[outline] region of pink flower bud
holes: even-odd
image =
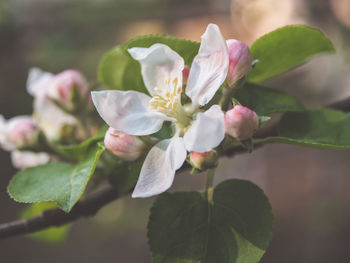
[[[203,171],[207,169],[215,168],[217,166],[218,162],[218,155],[216,151],[214,150],[207,152],[191,152],[190,155],[190,162],[192,166],[193,167],[199,170]]]
[[[18,116],[7,121],[2,118],[0,121],[1,122],[0,127],[0,143],[3,148],[7,150],[12,150],[25,147],[34,146],[37,142],[40,129],[35,121],[31,117],[27,116]]]
[[[183,84],[185,85],[187,82],[190,70],[190,66],[189,68],[187,65],[185,65],[183,71],[182,70],[183,78]]]
[[[228,85],[232,86],[235,82],[244,77],[250,72],[252,68],[251,66],[253,57],[250,51],[248,46],[243,42],[234,39],[230,39],[226,41],[228,47],[229,59],[229,65],[228,72],[226,80]]]
[[[143,154],[146,145],[136,136],[126,134],[122,132],[116,130],[110,127],[106,133],[104,143],[107,149],[117,156],[124,160],[132,161],[137,159]]]
[[[248,108],[240,105],[236,105],[233,109],[230,110],[225,113],[225,120],[224,118],[225,124],[226,134],[231,136],[240,141],[251,138],[259,125],[259,119],[256,113]]]
[[[48,94],[50,98],[56,100],[64,106],[71,107],[73,102],[74,92],[74,87],[81,98],[86,96],[88,90],[87,83],[84,77],[79,71],[73,70],[66,70],[56,75],[52,79],[52,83],[49,89]]]

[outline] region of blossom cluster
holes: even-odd
[[[45,163],[56,160],[55,144],[72,144],[80,142],[94,135],[92,124],[85,120],[92,101],[99,114],[109,127],[105,135],[104,143],[109,152],[124,161],[135,161],[145,156],[138,181],[132,194],[133,197],[147,197],[162,193],[172,185],[175,173],[187,159],[194,169],[201,171],[216,167],[218,163],[218,153],[215,149],[220,146],[226,135],[240,142],[251,138],[259,125],[259,119],[255,112],[241,105],[235,105],[230,109],[225,107],[214,98],[216,94],[222,97],[230,90],[236,89],[252,69],[252,56],[246,43],[233,39],[225,40],[216,24],[209,24],[202,38],[199,50],[191,65],[185,65],[183,58],[166,44],[157,43],[147,48],[135,47],[128,49],[130,56],[140,63],[142,76],[148,94],[132,90],[112,90],[92,91],[90,96],[88,83],[82,74],[75,70],[66,70],[56,75],[34,68],[30,70],[27,82],[27,92],[34,97],[33,112],[32,116],[18,116],[8,120],[0,116],[0,146],[11,153],[14,166],[20,169]],[[159,140],[154,134],[161,130],[164,124],[172,126],[172,134],[168,139]]]
[[[75,70],[67,70],[55,75],[41,70],[37,68],[32,68],[29,72],[26,89],[29,94],[33,96],[34,100],[33,107],[33,114],[30,116],[17,116],[7,120],[0,114],[0,145],[3,149],[11,152],[11,157],[13,165],[17,168],[21,169],[47,163],[54,160],[52,144],[57,142],[66,143],[74,142],[79,139],[81,133],[78,119],[73,114],[77,109],[77,107],[84,106],[88,93],[88,85],[86,80],[82,74]]]

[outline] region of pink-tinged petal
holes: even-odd
[[[186,159],[186,152],[182,138],[176,136],[170,139],[164,140],[158,143],[151,149],[146,158],[142,167],[140,175],[137,183],[132,195],[133,198],[142,197],[148,197],[159,194],[167,190],[172,185],[176,170],[180,168]]]
[[[137,48],[137,47],[129,49],[128,51],[132,57],[140,62],[141,66],[141,71],[145,85],[150,94],[153,95],[157,93],[154,89],[157,88],[163,90],[168,89],[167,80],[173,81],[176,77],[180,87],[182,84],[182,71],[184,68],[184,62],[183,58],[169,47],[163,44],[155,44],[148,48]]]
[[[22,115],[14,117],[6,121],[2,115],[0,115],[0,147],[7,151],[11,151],[23,147],[36,145],[37,141],[39,132],[39,127],[35,120],[30,116]]]
[[[207,152],[218,146],[224,138],[225,134],[224,115],[219,105],[214,105],[204,113],[198,113],[195,120],[187,131],[184,136],[184,142],[187,150],[191,152],[193,151],[200,152]]]
[[[26,87],[28,93],[34,97],[46,95],[51,84],[52,79],[54,75],[50,73],[42,71],[41,69],[37,68],[31,68],[28,75]]]
[[[194,59],[191,68],[187,82],[186,93],[192,100],[193,104],[198,105],[206,105],[212,98],[225,80],[227,75],[229,60],[227,46],[218,26],[214,24],[209,24],[205,32],[202,36],[201,46],[197,55]]]
[[[88,83],[84,76],[80,72],[76,70],[70,69],[62,72],[58,74],[54,75],[48,90],[48,95],[50,98],[55,100],[61,104],[69,107],[72,102],[72,100],[75,87],[81,99],[85,98],[88,91]]]
[[[8,123],[2,115],[0,115],[0,147],[5,150],[7,151],[11,151],[15,149],[16,147],[14,143],[10,141],[9,142],[8,136],[9,134]]]
[[[48,163],[50,160],[50,156],[46,153],[42,152],[40,153],[36,153],[28,151],[13,151],[11,154],[11,160],[14,167],[18,169],[22,169]]]
[[[142,93],[134,91],[127,91],[108,90],[104,91],[98,91],[92,92],[92,96],[93,102],[98,112],[105,122],[111,127],[122,132],[132,135],[137,135],[139,136],[152,134],[161,129],[164,120],[170,120],[167,116],[163,114],[150,109],[149,106],[150,97]]]

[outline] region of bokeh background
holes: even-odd
[[[306,24],[320,28],[333,40],[338,53],[318,58],[287,74],[269,81],[267,85],[290,92],[302,100],[307,107],[314,108],[350,96],[350,0],[113,0],[0,0],[0,113],[7,118],[17,115],[30,113],[32,109],[32,99],[24,90],[28,70],[32,65],[56,73],[68,68],[80,69],[92,82],[96,81],[96,68],[101,56],[115,45],[120,44],[137,35],[163,33],[198,41],[208,23],[217,23],[226,38],[236,38],[250,44],[258,37],[276,28],[290,24]],[[216,183],[229,178],[242,178],[251,180],[263,188],[270,200],[275,218],[275,229],[271,245],[261,262],[307,263],[350,262],[350,151],[321,150],[276,144],[263,147],[250,154],[244,154],[222,160],[216,178]],[[72,226],[65,242],[58,244],[49,244],[23,237],[0,240],[0,261],[8,263],[67,262],[150,262],[146,233],[147,218],[152,199],[133,199],[126,197],[103,208],[96,217],[80,220]],[[10,200],[6,192],[6,186],[15,172],[11,165],[8,153],[0,151],[0,223],[17,218],[26,206]],[[171,190],[203,189],[204,175],[179,174]]]

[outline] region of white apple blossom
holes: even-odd
[[[186,94],[192,100],[192,104],[188,107],[181,106],[182,81],[184,65],[184,59],[169,47],[163,44],[155,44],[148,48],[132,48],[128,50],[131,56],[141,63],[141,71],[146,88],[152,97],[136,91],[121,91],[113,90],[92,92],[93,102],[99,113],[108,125],[115,129],[128,134],[141,136],[152,134],[160,130],[164,121],[172,121],[177,129],[173,137],[159,142],[150,150],[145,160],[137,184],[131,197],[149,197],[166,191],[172,184],[176,170],[180,168],[186,159],[186,151],[207,152],[218,146],[225,136],[224,115],[219,105],[214,105],[204,112],[200,111],[200,106],[207,105],[226,78],[229,64],[227,45],[217,25],[209,24],[203,35],[199,51],[193,61],[187,81]]]
[[[39,124],[44,133],[50,140],[54,140],[58,139],[61,130],[64,125],[76,125],[77,123],[76,119],[70,115],[64,112],[50,99],[50,95],[52,87],[54,80],[54,75],[50,73],[41,70],[37,68],[30,69],[27,81],[27,89],[28,93],[34,97],[34,113],[33,115]]]

